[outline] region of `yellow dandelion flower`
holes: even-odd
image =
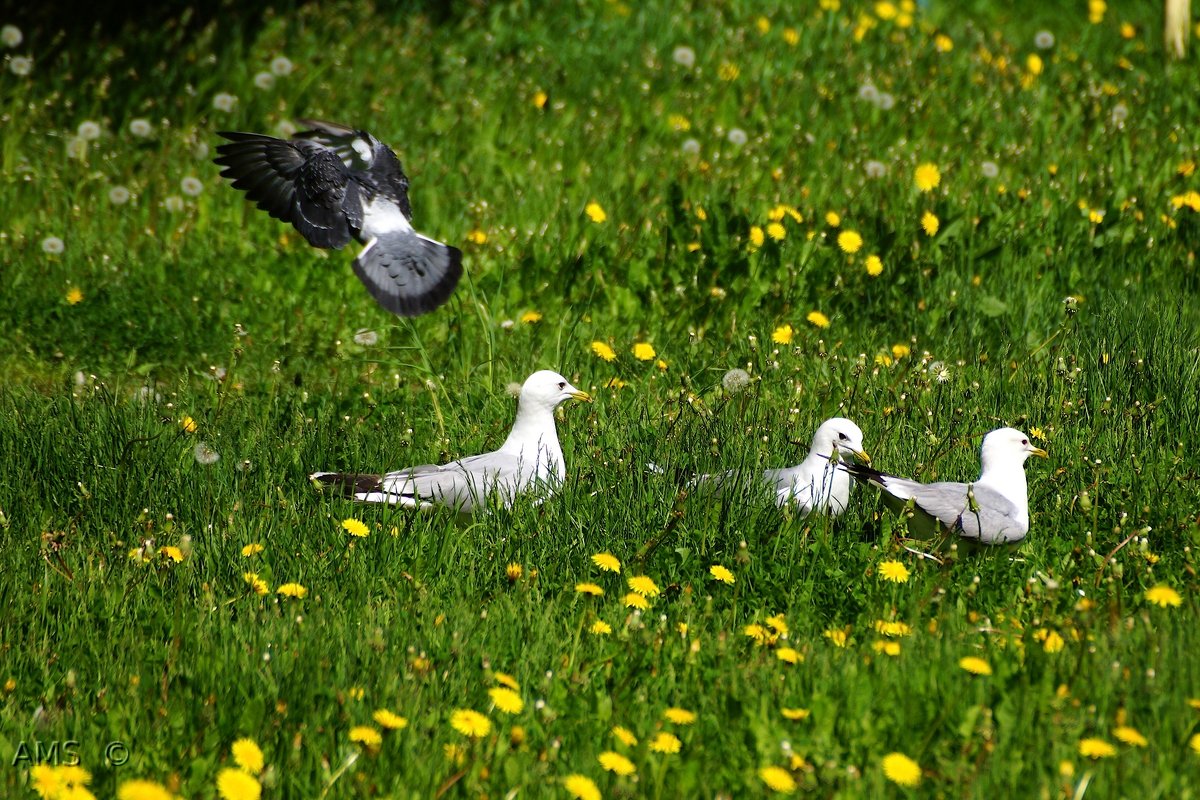
[[[30,768],[28,775],[31,788],[42,798],[56,798],[63,789],[63,783],[56,768],[46,764],[37,764]]]
[[[623,744],[628,747],[635,747],[638,743],[638,739],[631,731],[624,727],[620,726],[614,726],[611,731],[614,737],[618,739]]]
[[[629,592],[623,598],[623,603],[626,607],[630,607],[642,610],[648,609],[650,605],[648,600],[640,594],[633,592]]]
[[[718,69],[718,77],[722,80],[727,82],[736,80],[740,74],[740,68],[735,64],[728,62],[723,62]]]
[[[932,163],[922,163],[916,169],[914,175],[914,181],[917,188],[920,192],[930,192],[940,184],[941,178],[941,174],[937,166]]]
[[[520,321],[525,324],[535,324],[539,322],[544,318],[541,312],[534,310],[530,310],[523,313],[520,318]]]
[[[1136,729],[1130,726],[1123,725],[1114,729],[1113,734],[1116,739],[1125,744],[1137,747],[1148,747],[1148,739]]]
[[[811,714],[811,710],[802,708],[789,708],[785,707],[781,709],[781,713],[786,719],[794,721],[801,721],[807,719]]]
[[[670,114],[667,118],[667,124],[670,129],[677,132],[685,132],[691,129],[690,121],[684,116],[680,114]]]
[[[882,761],[882,766],[885,777],[889,780],[901,786],[908,787],[914,787],[919,784],[921,777],[921,770],[918,763],[903,753],[894,752],[885,756]]]
[[[603,596],[605,592],[603,588],[594,583],[586,582],[582,582],[575,585],[575,589],[576,593],[586,594],[594,596]]]
[[[759,769],[759,776],[765,785],[773,791],[783,794],[793,794],[797,786],[793,776],[785,769],[778,766],[766,766]]]
[[[478,229],[474,229],[467,234],[467,240],[476,245],[484,245],[488,240],[488,236],[485,231]]]
[[[876,620],[874,624],[874,629],[882,635],[891,637],[906,636],[911,633],[911,627],[906,623],[899,621]]]
[[[363,725],[350,728],[349,735],[350,740],[372,750],[378,748],[382,743],[382,736],[379,731],[372,727]]]
[[[571,796],[579,800],[601,800],[601,794],[597,786],[591,779],[579,774],[573,774],[566,776],[563,780],[563,786]]]
[[[883,269],[883,264],[879,256],[872,254],[867,257],[865,261],[865,266],[867,274],[872,277],[876,277],[882,273]]]
[[[1065,647],[1065,640],[1057,631],[1047,631],[1042,641],[1044,651],[1051,654],[1059,652]]]
[[[510,582],[514,582],[520,579],[523,574],[523,567],[521,564],[513,562],[508,564],[506,567],[506,576]]]
[[[771,222],[765,227],[765,232],[772,240],[779,241],[783,240],[787,234],[786,230],[782,224],[778,222]]]
[[[1159,584],[1146,591],[1145,596],[1146,601],[1164,608],[1169,607],[1178,607],[1182,604],[1182,599],[1179,593],[1174,589],[1164,584]]]
[[[752,226],[749,231],[749,239],[750,245],[753,249],[757,249],[761,247],[765,241],[765,235],[763,229],[758,226]]]
[[[386,730],[401,730],[408,726],[408,721],[405,717],[398,715],[387,709],[378,709],[373,714],[373,720]]]
[[[1026,68],[1029,74],[1034,75],[1039,75],[1043,72],[1044,66],[1043,60],[1036,54],[1030,54],[1026,60]]]
[[[260,800],[262,786],[257,779],[240,769],[226,768],[220,771],[217,778],[217,787],[219,796],[224,800]]]
[[[603,571],[619,573],[621,569],[621,562],[614,556],[611,553],[605,552],[595,554],[591,558],[592,562]]]
[[[743,629],[744,635],[750,638],[755,639],[758,644],[765,644],[770,635],[765,627],[757,623],[753,623],[746,625]]]
[[[263,770],[265,761],[263,752],[254,740],[247,738],[240,738],[231,745],[231,752],[235,763],[245,771],[255,775],[259,774]]]
[[[592,222],[597,224],[604,223],[607,219],[607,215],[604,209],[599,203],[593,201],[588,203],[585,209],[585,213]]]
[[[1088,15],[1090,23],[1098,25],[1103,21],[1107,8],[1106,0],[1088,0]]]
[[[976,675],[989,676],[993,674],[990,664],[985,660],[981,658],[973,656],[967,656],[960,659],[958,663],[960,668],[972,674]]]
[[[242,549],[241,552],[244,557],[252,557],[264,551],[264,546],[259,543],[253,543],[245,545]]]
[[[923,215],[920,223],[923,230],[928,236],[934,236],[938,231],[940,226],[940,222],[937,216],[930,211],[926,211]]]
[[[1110,743],[1098,737],[1089,737],[1079,741],[1078,746],[1078,751],[1081,756],[1088,758],[1097,759],[1113,757],[1117,754],[1116,748]]]
[[[368,536],[370,531],[367,525],[361,521],[355,518],[347,518],[341,523],[341,527],[351,535],[359,538]]]
[[[520,691],[520,686],[514,677],[506,673],[497,671],[492,673],[492,677],[493,681],[500,685],[505,686],[515,691]]]
[[[787,345],[791,343],[794,333],[792,326],[789,324],[785,324],[776,328],[772,334],[772,341],[778,344]]]
[[[652,598],[657,596],[661,593],[660,589],[650,577],[643,575],[632,576],[627,579],[627,583],[630,589],[638,594],[648,598]]]
[[[833,211],[828,211],[825,216],[825,220],[828,226],[835,228],[839,227],[841,223],[840,215]]]
[[[1073,777],[1075,773],[1075,765],[1071,762],[1067,760],[1061,760],[1058,765],[1058,769],[1060,776],[1067,778]]]
[[[292,582],[281,585],[277,588],[276,593],[283,596],[301,599],[307,595],[308,589],[299,583]]]
[[[789,629],[783,614],[777,614],[767,618],[765,623],[773,629],[775,633],[782,635],[788,633]]]
[[[863,240],[860,234],[855,231],[849,230],[844,230],[837,236],[837,243],[839,248],[844,252],[848,254],[856,253],[863,246]]]
[[[660,358],[655,364],[656,368],[662,371],[666,371],[668,368],[668,363]]]
[[[840,648],[844,648],[848,646],[849,632],[847,629],[837,628],[832,628],[823,632],[823,636],[829,640],[833,645]]]
[[[616,353],[608,344],[598,341],[594,341],[591,345],[591,349],[594,354],[606,362],[613,362],[616,358]]]
[[[891,349],[893,355],[896,359],[905,358],[911,354],[911,348],[908,344],[898,343],[893,345]]]
[[[689,725],[694,723],[697,717],[694,712],[678,707],[670,707],[665,710],[663,714],[664,718],[673,723],[679,725]]]
[[[627,776],[633,774],[636,770],[635,766],[629,759],[622,755],[613,751],[605,751],[598,755],[598,760],[603,769],[614,773],[620,776]]]
[[[822,312],[814,310],[807,315],[806,320],[810,323],[819,328],[827,328],[830,324],[829,318]]]
[[[84,298],[83,292],[77,287],[70,287],[65,294],[65,300],[68,305],[75,305],[81,302]]]
[[[892,640],[878,640],[871,645],[876,652],[892,657],[898,656],[901,651],[900,643]]]
[[[802,663],[805,659],[803,654],[791,647],[781,647],[776,650],[775,654],[778,660],[783,661],[789,664],[793,664]]]
[[[659,732],[649,744],[651,751],[666,754],[674,754],[680,752],[682,744],[681,740],[673,734],[666,732]]]
[[[656,356],[655,348],[648,343],[640,342],[633,345],[632,352],[635,358],[642,361],[648,361],[653,360]]]
[[[117,791],[117,800],[174,800],[175,796],[159,783],[153,781],[138,779],[123,781]]]
[[[1189,746],[1192,751],[1198,755],[1200,755],[1200,733],[1192,735],[1189,739]]]
[[[544,109],[548,101],[548,95],[545,91],[539,90],[532,96],[531,101],[532,105],[539,110]]]
[[[443,746],[443,753],[445,758],[450,761],[459,766],[465,763],[466,755],[466,749],[462,745],[455,743],[448,743]]]
[[[884,580],[895,583],[904,583],[908,581],[910,573],[906,566],[901,562],[894,560],[890,560],[881,563],[879,566],[879,574]]]
[[[727,568],[721,565],[712,565],[709,570],[711,578],[731,586],[735,581],[733,573]]]
[[[185,416],[179,422],[180,426],[184,432],[190,434],[196,432],[198,425],[191,416]]]
[[[266,582],[259,577],[257,573],[251,572],[247,572],[242,575],[245,581],[257,595],[265,595],[269,592],[269,588]]]
[[[184,555],[181,549],[176,546],[164,546],[158,551],[161,555],[175,563],[181,563],[184,559]]]
[[[606,635],[611,634],[612,628],[610,625],[602,620],[595,620],[588,630],[593,634],[598,635]]]
[[[798,32],[795,28],[788,27],[783,30],[783,38],[786,44],[795,47],[800,41],[800,36]]]
[[[453,712],[450,719],[451,726],[461,734],[470,738],[481,738],[487,735],[491,729],[491,722],[489,718],[479,712],[469,709],[458,709]]]
[[[488,693],[497,709],[507,714],[513,715],[518,714],[524,709],[524,701],[518,693],[510,688],[501,686],[490,689]]]
[[[948,36],[944,34],[938,34],[934,39],[934,45],[936,50],[943,53],[950,52],[954,47],[953,40]]]

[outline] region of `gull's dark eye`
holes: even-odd
[[[559,388],[558,389],[562,390],[566,387],[566,383],[565,381],[563,382],[559,382],[557,386]]]
[[[1023,439],[1022,438],[1021,443],[1023,446],[1028,446],[1029,443],[1027,439]]]
[[[840,440],[844,441],[848,441],[849,437],[844,433],[839,433],[839,436]]]

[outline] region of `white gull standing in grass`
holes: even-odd
[[[816,430],[807,456],[802,462],[792,467],[768,469],[749,479],[743,479],[734,471],[699,476],[692,483],[698,491],[726,491],[729,485],[754,486],[763,485],[771,492],[777,507],[794,507],[802,516],[815,512],[837,517],[848,505],[851,480],[849,474],[838,466],[847,456],[869,464],[870,459],[863,445],[863,433],[855,423],[848,419],[839,417],[827,420]]]
[[[218,146],[220,173],[270,215],[291,224],[315,247],[341,249],[353,238],[366,245],[353,262],[353,269],[379,305],[400,316],[417,316],[434,310],[448,300],[463,273],[461,251],[415,232],[408,194],[409,181],[393,151],[369,133],[328,122],[298,120],[309,128],[286,140],[255,133],[219,132],[229,142]]]
[[[1023,540],[1029,529],[1028,493],[1024,464],[1029,456],[1049,457],[1046,451],[1033,445],[1026,434],[1013,428],[1000,428],[990,432],[984,437],[981,450],[981,475],[974,483],[942,482],[928,484],[883,473],[864,465],[846,465],[845,469],[858,480],[878,488],[886,505],[895,513],[907,513],[909,532],[914,538],[927,539],[943,534],[952,534],[965,540],[985,545],[1015,544]]]
[[[518,495],[530,492],[539,493],[543,498],[552,494],[565,479],[565,465],[555,426],[554,411],[560,405],[570,399],[590,401],[590,397],[556,372],[543,370],[531,375],[521,387],[516,418],[510,434],[498,450],[440,465],[415,466],[381,475],[371,474],[318,472],[309,476],[314,482],[337,487],[361,501],[424,509],[443,505],[464,514],[469,514],[489,505],[494,497],[505,507],[510,506]]]

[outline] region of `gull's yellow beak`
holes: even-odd
[[[871,459],[869,455],[866,451],[859,450],[855,450],[850,452],[852,452],[858,460],[865,464],[871,464]]]
[[[593,398],[589,394],[581,390],[577,390],[571,393],[571,397],[577,400],[584,402],[592,402]]]
[[[1040,448],[1035,447],[1031,449],[1030,454],[1036,456],[1043,458],[1049,458],[1048,453],[1044,450]]]

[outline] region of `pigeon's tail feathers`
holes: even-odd
[[[400,316],[413,317],[433,311],[448,300],[463,274],[462,255],[460,250],[409,231],[399,231],[373,238],[353,262],[354,271],[380,305],[389,311]]]
[[[309,476],[310,480],[325,486],[333,487],[346,496],[351,496],[380,491],[382,487],[382,476],[377,474],[351,473],[317,472]]]

